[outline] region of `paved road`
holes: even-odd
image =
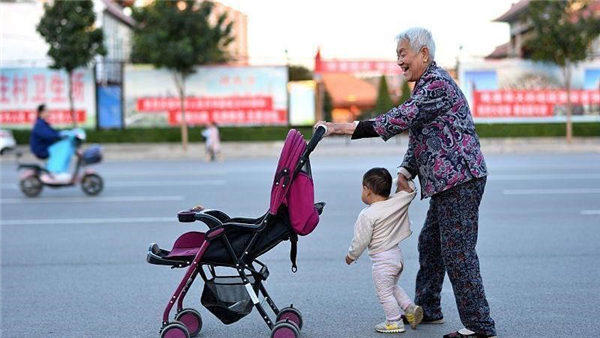
[[[185,272],[145,263],[147,244],[154,241],[167,248],[185,231],[203,229],[201,224],[178,224],[175,219],[176,211],[199,203],[242,216],[258,215],[266,210],[275,159],[247,159],[215,163],[178,161],[112,162],[96,167],[106,179],[106,189],[100,197],[88,198],[79,189],[45,190],[38,199],[25,199],[16,188],[16,174],[11,163],[1,163],[2,337],[156,337],[165,303]],[[499,155],[487,156],[491,173],[482,206],[478,248],[486,290],[499,335],[504,337],[599,336],[600,273],[600,158],[597,154],[557,155]],[[284,242],[262,257],[272,271],[266,286],[280,307],[292,303],[303,311],[305,322],[304,337],[375,337],[373,326],[384,318],[373,289],[368,258],[364,257],[349,268],[342,262],[352,234],[353,221],[362,207],[359,197],[361,174],[373,165],[394,168],[399,158],[387,156],[362,158],[314,156],[313,163],[317,199],[329,202],[317,231],[299,241],[299,271],[295,274],[290,273],[289,244]],[[237,323],[226,327],[200,306],[201,283],[196,283],[190,294],[188,305],[198,308],[204,317],[203,337],[247,337],[268,336],[267,328],[255,311]],[[400,284],[413,295],[417,263],[417,239],[429,201],[415,200],[410,209],[415,233],[403,245],[406,268]],[[446,279],[443,291],[443,307],[447,324],[438,326],[422,326],[403,335],[407,337],[432,337],[461,328],[450,284]]]

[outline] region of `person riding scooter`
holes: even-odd
[[[47,160],[46,168],[49,173],[41,176],[42,181],[49,183],[57,183],[70,181],[72,176],[69,173],[69,165],[76,148],[73,144],[73,136],[77,135],[80,130],[66,131],[58,131],[51,126],[48,122],[49,113],[46,108],[45,104],[40,104],[37,109],[38,115],[31,134],[30,141],[30,148],[33,154],[40,159]]]
[[[30,148],[33,154],[38,158],[42,160],[48,159],[49,155],[48,148],[53,144],[61,139],[60,132],[54,129],[47,121],[49,114],[46,108],[45,104],[40,104],[37,109],[37,117],[30,138]]]
[[[44,105],[39,105],[38,110],[38,117],[33,128],[30,139],[30,149],[37,158],[47,161],[45,165],[38,163],[21,163],[19,159],[21,155],[17,153],[19,177],[19,185],[23,193],[28,197],[35,197],[40,194],[44,186],[55,188],[68,187],[79,184],[86,194],[92,196],[99,194],[103,189],[103,178],[88,166],[102,162],[102,151],[100,145],[93,145],[84,150],[78,150],[86,139],[85,130],[77,128],[70,130],[57,131],[47,122],[48,114]],[[71,164],[71,159],[76,154],[76,160]]]

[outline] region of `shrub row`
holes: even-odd
[[[123,130],[86,130],[89,143],[149,143],[180,142],[180,128],[130,128]],[[561,123],[537,123],[497,124],[477,124],[476,128],[480,137],[559,137],[565,135],[565,125]],[[272,141],[284,139],[290,127],[283,126],[275,127],[220,127],[221,141]],[[573,123],[573,135],[579,137],[600,137],[600,122]],[[13,134],[18,144],[28,144],[30,130],[13,130]],[[193,127],[189,129],[189,142],[202,142],[201,127]],[[311,132],[312,127],[295,127],[307,137]]]

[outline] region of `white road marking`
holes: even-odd
[[[583,215],[600,215],[600,210],[582,210],[581,213]]]
[[[227,181],[223,180],[204,180],[200,181],[135,181],[113,182],[107,182],[105,187],[157,187],[180,186],[192,186],[215,185],[225,185]]]
[[[538,174],[534,175],[528,174],[500,174],[496,175],[492,173],[488,176],[488,180],[495,180],[510,181],[514,180],[519,181],[523,180],[524,181],[551,180],[591,180],[600,179],[600,174]]]
[[[28,198],[12,198],[0,199],[0,204],[20,204],[22,203],[33,204],[66,203],[85,203],[108,202],[140,202],[163,201],[180,201],[184,200],[183,196],[113,196],[111,197],[74,197],[70,198],[68,197],[40,198],[36,199]]]
[[[555,194],[600,194],[600,189],[590,188],[574,188],[570,189],[521,189],[503,190],[503,194],[508,195],[532,195]]]
[[[173,216],[171,217],[138,217],[116,218],[83,218],[61,219],[24,219],[0,220],[1,225],[41,225],[74,224],[104,224],[127,223],[150,223],[173,222],[177,222],[177,216]]]
[[[137,171],[129,172],[110,172],[102,173],[102,176],[110,178],[115,177],[123,178],[149,176],[153,177],[178,176],[186,176],[184,177],[193,176],[224,176],[227,174],[225,170],[221,171],[211,171],[198,170],[194,171],[157,171],[141,172]]]
[[[118,187],[150,187],[189,186],[225,185],[227,181],[223,180],[212,180],[190,181],[184,181],[178,180],[180,181],[105,181],[105,188]],[[2,189],[19,189],[18,183],[7,183],[2,185]]]

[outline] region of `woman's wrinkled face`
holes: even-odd
[[[424,72],[431,60],[429,60],[429,53],[426,47],[421,48],[418,52],[411,49],[409,41],[405,39],[398,41],[397,50],[397,63],[403,70],[405,79],[410,82],[413,82],[418,80]]]

